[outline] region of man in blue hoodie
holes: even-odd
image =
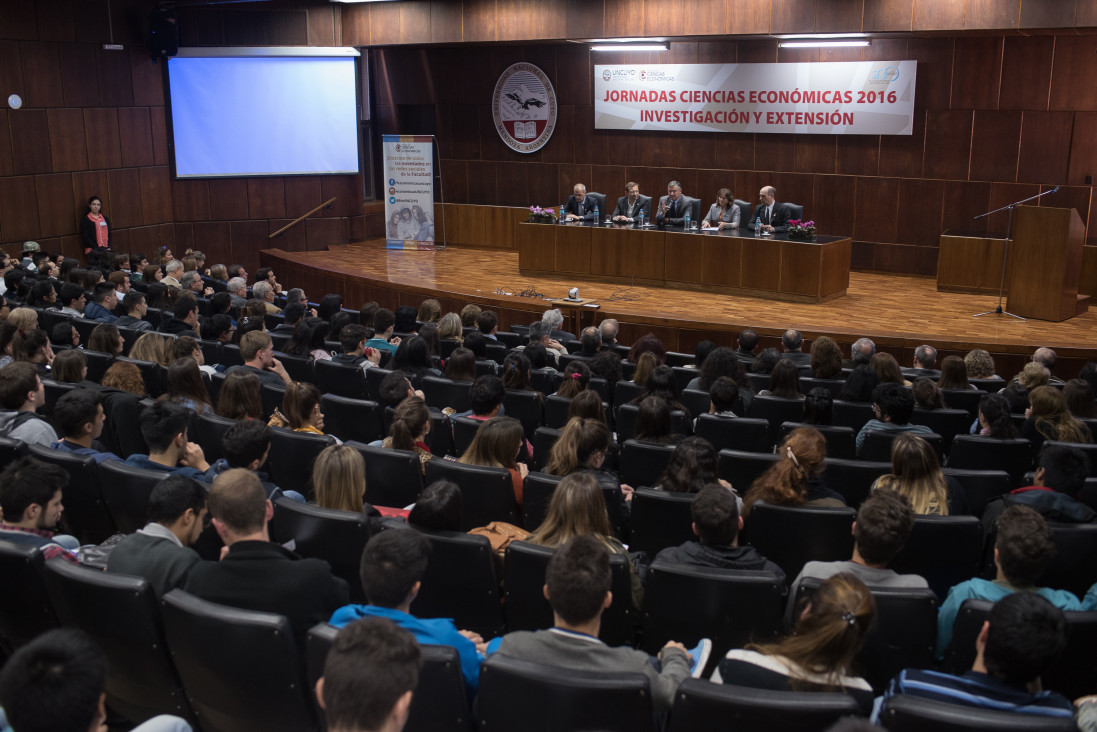
[[[118,298],[115,284],[109,281],[96,284],[93,293],[93,302],[86,304],[84,308],[84,319],[105,323],[114,323],[118,320],[118,316],[114,315],[113,310],[118,306]]]

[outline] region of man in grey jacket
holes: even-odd
[[[711,649],[711,641],[704,638],[692,657],[683,644],[673,641],[667,642],[658,655],[662,668],[657,670],[646,653],[626,647],[609,647],[598,638],[602,613],[612,602],[609,551],[601,541],[590,535],[581,535],[573,538],[557,549],[548,565],[544,593],[554,611],[554,627],[548,630],[512,632],[503,637],[497,652],[502,655],[566,669],[609,672],[641,672],[650,680],[653,704],[655,711],[668,711],[672,705],[675,692],[684,679],[701,672]]]

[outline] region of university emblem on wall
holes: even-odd
[[[530,63],[516,63],[504,71],[495,85],[492,107],[495,126],[500,137],[508,147],[521,153],[532,153],[542,148],[549,140],[555,127],[557,116],[557,100],[551,82],[541,69]]]

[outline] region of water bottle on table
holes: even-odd
[[[689,207],[687,207],[684,216],[684,229],[688,231],[691,227],[691,213]]]
[[[755,236],[758,237],[762,235],[762,226],[760,216],[756,217],[755,228]]]
[[[596,225],[600,224],[600,213],[598,205],[596,201],[594,209],[594,221]]]
[[[636,219],[638,228],[644,228],[644,210],[642,206],[641,206]]]

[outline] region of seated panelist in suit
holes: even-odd
[[[581,183],[576,183],[573,189],[573,195],[570,196],[565,206],[566,219],[569,221],[595,221],[594,211],[596,204],[595,200],[587,196],[587,190],[585,185]]]
[[[756,228],[755,221],[760,218],[762,230],[769,233],[782,232],[787,231],[789,221],[791,217],[791,210],[785,204],[775,201],[776,191],[773,186],[767,186],[760,189],[759,196],[760,203],[755,209],[750,226],[752,230]]]
[[[718,190],[716,203],[712,204],[708,213],[702,223],[702,228],[735,229],[739,228],[741,213],[739,207],[734,204],[734,198],[730,189],[722,188]]]
[[[670,181],[667,187],[668,194],[660,198],[656,221],[657,225],[673,225],[680,226],[684,224],[684,218],[692,203],[693,199],[683,195],[680,183],[676,181]]]
[[[638,217],[640,211],[643,210],[645,219],[650,220],[651,198],[640,195],[638,184],[630,181],[626,186],[627,196],[619,198],[616,208],[613,213],[612,219],[614,222],[631,223]]]

